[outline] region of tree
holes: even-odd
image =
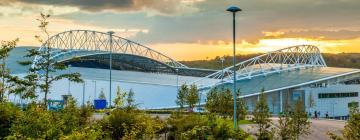
[[[271,119],[270,121],[271,114],[270,114],[266,99],[265,95],[264,94],[264,89],[263,87],[259,96],[260,96],[253,113],[254,116],[253,121],[257,123],[258,129],[257,137],[261,140],[266,139],[271,139],[272,136],[270,130],[269,131],[271,124]]]
[[[304,105],[302,100],[298,100],[297,102],[296,100],[295,106],[292,112],[291,113],[287,112],[285,112],[279,116],[279,128],[280,130],[279,135],[280,135],[282,139],[299,139],[299,136],[302,135],[306,135],[310,134],[310,122],[308,119],[307,114],[304,109]]]
[[[100,99],[104,99],[105,100],[106,99],[105,94],[103,88],[101,88],[100,94],[98,98]]]
[[[125,92],[122,93],[120,89],[120,86],[117,86],[116,97],[114,101],[115,106],[116,108],[120,108],[124,106],[125,100],[127,93]]]
[[[292,132],[291,124],[291,120],[288,112],[281,112],[281,114],[279,114],[279,121],[278,119],[279,125],[279,136],[280,136],[282,140],[287,140],[291,138],[291,133],[292,135],[291,130]]]
[[[219,107],[218,112],[220,115],[227,116],[233,115],[233,95],[231,93],[230,89],[227,89],[223,88],[222,87],[221,92],[217,93],[219,94],[218,97],[219,102],[218,107]]]
[[[328,136],[329,135],[331,139],[336,140],[344,140],[342,139],[351,140],[359,140],[360,138],[360,112],[358,106],[354,106],[349,108],[350,110],[350,116],[346,123],[346,124],[343,131],[342,132],[342,136],[339,136],[331,132],[328,132]]]
[[[219,104],[218,91],[216,87],[214,89],[213,87],[207,95],[205,107],[206,108],[208,112],[213,113],[218,113],[218,106]]]
[[[37,57],[41,59],[35,63],[31,61],[24,61],[19,64],[26,65],[32,65],[29,70],[28,74],[25,78],[25,82],[29,82],[26,84],[33,84],[34,87],[38,87],[44,94],[43,104],[45,108],[47,105],[47,99],[50,92],[51,85],[56,81],[66,78],[71,81],[79,83],[84,81],[79,77],[82,76],[78,73],[72,73],[56,75],[52,74],[60,70],[65,70],[68,68],[63,62],[58,62],[52,58],[51,54],[52,50],[51,46],[54,45],[49,41],[50,35],[47,29],[49,23],[48,19],[51,15],[41,13],[41,18],[37,19],[40,23],[39,27],[42,32],[46,37],[46,41],[43,40],[41,36],[37,35],[35,37],[42,45],[44,48],[40,50],[34,49],[30,49],[25,57]],[[25,83],[23,81],[19,83]]]
[[[308,106],[311,110],[314,106],[315,108],[316,104],[314,100],[313,95],[311,92],[308,97]],[[309,111],[311,112],[312,110]]]
[[[175,101],[178,106],[180,106],[181,111],[182,110],[184,106],[185,104],[186,106],[186,96],[188,96],[188,90],[189,90],[186,84],[183,84],[178,91],[177,97],[176,101]]]
[[[135,94],[131,88],[129,92],[128,92],[126,101],[127,103],[127,107],[132,108],[136,106],[135,103],[134,105],[135,99],[134,98]]]
[[[297,139],[299,139],[299,136],[302,135],[306,135],[310,134],[310,126],[311,122],[308,119],[306,111],[305,113],[304,105],[303,101],[300,99],[296,101],[295,106],[293,113],[290,114],[291,120],[291,130],[292,138]]]
[[[237,95],[237,118],[240,120],[245,120],[247,113],[248,107],[247,109],[246,103],[244,99],[240,98],[241,93],[240,90],[238,90]]]
[[[192,84],[194,85],[191,85],[187,96],[185,98],[190,110],[194,110],[193,109],[198,101],[199,101],[199,95],[196,85]]]
[[[9,71],[7,68],[6,60],[9,56],[9,52],[14,48],[15,48],[17,43],[19,40],[20,39],[14,39],[16,40],[6,41],[2,41],[1,43],[0,54],[0,58],[2,61],[2,63],[0,65],[0,74],[1,78],[0,93],[0,102],[4,102],[5,92],[12,86],[7,86],[5,83],[9,81],[9,78],[10,80],[12,76],[11,76]]]

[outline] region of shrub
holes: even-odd
[[[10,128],[14,121],[19,117],[22,112],[21,112],[20,108],[17,107],[10,103],[0,103],[0,139],[2,139],[9,135],[10,133]]]

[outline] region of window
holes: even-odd
[[[353,97],[358,97],[358,92],[348,92],[346,93],[319,93],[318,96],[319,99],[324,98],[338,98]]]

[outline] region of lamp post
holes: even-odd
[[[175,69],[177,77],[176,78],[176,82],[177,92],[179,92],[179,77],[178,79],[179,75],[178,73],[179,69],[177,68]]]
[[[82,106],[85,107],[85,101],[84,103],[85,97],[85,80],[83,84],[83,88],[82,101]]]
[[[236,60],[235,56],[236,54],[235,49],[236,43],[235,39],[236,41],[235,33],[236,29],[235,27],[236,23],[235,19],[236,15],[236,12],[242,11],[241,9],[235,6],[232,6],[228,8],[227,11],[231,12],[233,15],[233,92],[234,108],[234,125],[234,129],[237,129],[237,115],[236,110],[237,112],[236,106],[237,108],[236,101],[237,96],[236,93]]]
[[[111,101],[112,97],[111,99],[112,91],[112,49],[113,45],[112,36],[114,33],[113,31],[110,31],[108,32],[109,36],[109,46],[110,50],[109,61],[109,108],[111,108],[111,104],[112,100]]]
[[[224,67],[223,69],[224,66],[223,65],[225,58],[223,57],[220,58],[221,63],[221,67],[222,73],[221,82],[223,82],[224,74],[224,69],[223,71]]]

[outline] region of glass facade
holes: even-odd
[[[353,97],[358,97],[358,92],[347,92],[345,93],[319,93],[318,96],[319,99],[328,98],[338,98]]]

